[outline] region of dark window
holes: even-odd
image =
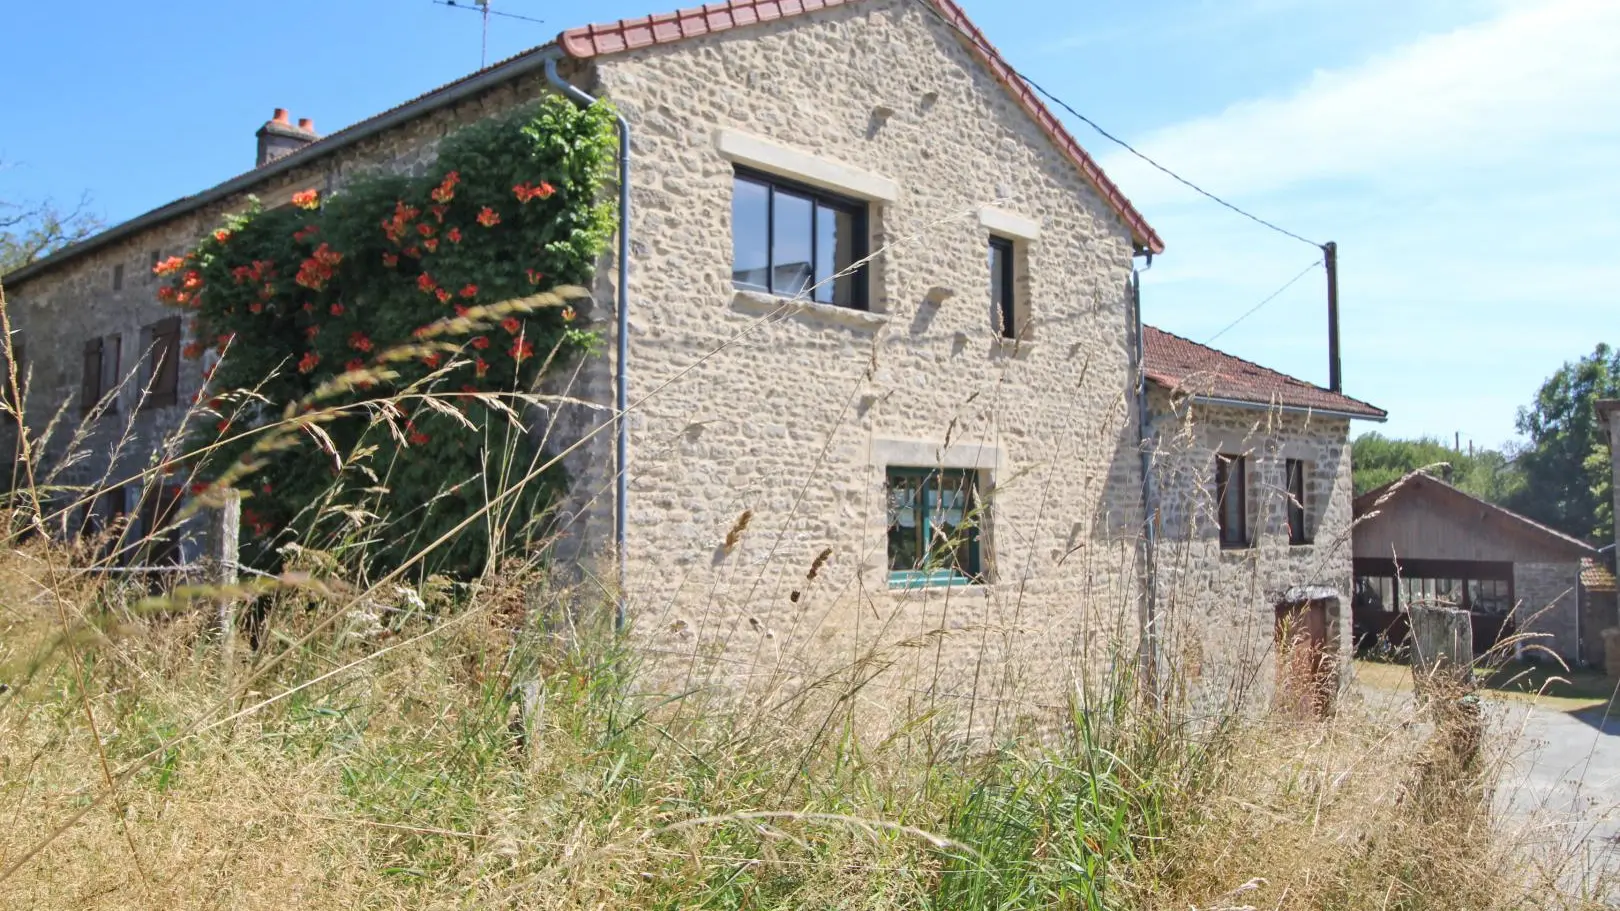
[[[149,265],[145,275],[145,281],[149,283],[155,280],[156,276],[155,272],[161,258],[161,251],[155,250],[150,252],[149,257]]]
[[[1307,525],[1308,507],[1306,488],[1306,462],[1289,458],[1286,462],[1287,518],[1290,545],[1303,545],[1312,543]]]
[[[889,570],[890,586],[905,588],[972,584],[983,580],[984,573],[981,549],[982,510],[979,505],[977,471],[889,468],[886,480]]]
[[[867,254],[867,215],[864,203],[739,169],[734,182],[733,213],[733,286],[791,297],[808,295],[815,301],[860,309],[867,309],[866,267],[857,265]]]
[[[1247,520],[1246,457],[1221,454],[1216,456],[1216,495],[1220,545],[1224,547],[1240,548],[1249,546]]]
[[[112,290],[117,291],[122,290],[124,278],[124,264],[118,264],[113,267],[112,278]]]
[[[989,263],[993,309],[1000,334],[1006,338],[1017,338],[1020,328],[1017,321],[1014,244],[1011,240],[992,236],[989,241]]]
[[[147,392],[144,402],[145,407],[161,407],[174,405],[177,401],[178,367],[180,351],[181,323],[179,317],[171,317],[147,327],[144,333],[144,347],[147,353],[143,378]]]
[[[119,382],[121,351],[121,338],[117,334],[87,341],[84,347],[81,380],[81,410],[87,413],[94,409],[104,396],[116,388]],[[116,413],[118,400],[114,397],[107,402],[106,411]]]
[[[183,490],[177,485],[172,484],[148,490],[142,500],[139,511],[141,539],[137,559],[147,565],[162,566],[175,565],[180,562],[180,550],[177,530],[174,526]]]

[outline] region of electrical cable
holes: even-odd
[[[1320,249],[1322,245],[1241,208],[1194,183],[1161,164],[1110,132],[1010,64],[983,38],[970,33],[948,17],[930,0],[917,0],[921,7],[983,52],[1001,60],[1011,73],[1041,95],[1090,127],[1102,136],[1179,183],[1226,208],[1252,221],[1283,235]]]
[[[1205,346],[1209,345],[1281,295],[1306,275],[1318,266],[1323,265],[1324,260],[1316,260],[1271,294],[1227,325],[1204,342]]]

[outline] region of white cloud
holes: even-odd
[[[1596,137],[1620,137],[1620,4],[1609,0],[1558,0],[1532,6],[1512,6],[1494,19],[1421,40],[1351,68],[1317,73],[1291,94],[1240,102],[1213,116],[1173,125],[1147,137],[1138,147],[1157,160],[1170,162],[1187,177],[1226,196],[1264,194],[1316,180],[1375,178],[1383,182],[1422,179],[1433,172],[1558,158],[1562,147]],[[1187,201],[1190,193],[1121,151],[1104,160],[1105,167],[1143,207]]]

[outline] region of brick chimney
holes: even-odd
[[[271,119],[257,131],[257,155],[255,167],[260,167],[294,152],[320,138],[313,130],[313,119],[301,118],[295,126],[291,123],[286,109],[276,108]]]

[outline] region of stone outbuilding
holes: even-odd
[[[1590,598],[1583,583],[1583,570],[1594,580],[1598,549],[1518,514],[1468,494],[1430,474],[1417,472],[1355,498],[1353,609],[1358,647],[1371,647],[1380,640],[1399,646],[1408,634],[1406,612],[1413,604],[1443,604],[1466,609],[1472,614],[1475,657],[1483,655],[1501,641],[1525,634],[1515,651],[1532,659],[1544,648],[1571,666],[1601,661],[1601,629],[1609,624],[1583,602]]]

